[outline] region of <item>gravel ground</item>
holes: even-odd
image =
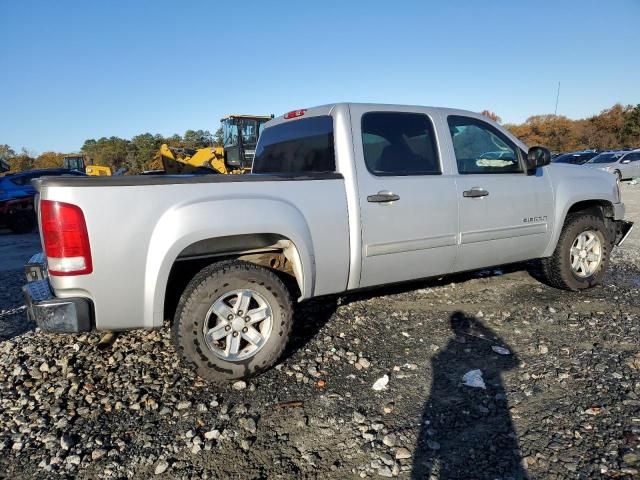
[[[21,270],[0,270],[0,477],[23,478],[345,478],[386,477],[413,478],[639,478],[640,463],[640,296],[640,243],[636,232],[627,245],[616,250],[605,285],[582,293],[561,292],[542,285],[520,267],[491,270],[379,291],[305,303],[298,311],[295,336],[281,364],[255,379],[214,388],[179,366],[167,329],[120,334],[109,348],[101,348],[99,334],[72,336],[49,335],[32,329],[20,307]],[[640,186],[624,186],[631,217],[640,222]]]

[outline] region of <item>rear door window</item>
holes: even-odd
[[[335,161],[333,127],[333,119],[329,116],[317,116],[287,122],[266,128],[260,136],[257,147],[252,172],[257,173],[312,173],[335,172]]]
[[[436,147],[434,130],[430,119],[424,114],[405,112],[371,112],[363,114],[361,127],[364,158],[367,169],[374,175],[381,176],[423,175],[440,174],[441,170]]]

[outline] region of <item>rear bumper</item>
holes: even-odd
[[[92,330],[93,320],[92,316],[93,308],[92,302],[88,299],[79,297],[65,298],[56,298],[51,289],[47,277],[36,280],[37,276],[31,273],[37,266],[33,259],[26,265],[28,282],[22,289],[29,318],[34,321],[43,331],[61,333],[73,333],[86,332]]]

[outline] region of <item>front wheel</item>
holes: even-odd
[[[600,284],[605,274],[609,261],[609,255],[612,244],[602,218],[591,214],[576,214],[567,218],[555,250],[551,257],[542,259],[542,268],[543,280],[550,285],[558,288],[575,291],[592,287]]]
[[[172,334],[175,347],[184,362],[194,368],[201,377],[216,382],[248,377],[271,367],[283,353],[291,330],[293,309],[289,293],[282,281],[270,270],[250,263],[239,261],[229,261],[210,265],[198,273],[187,286],[179,302],[172,327]]]

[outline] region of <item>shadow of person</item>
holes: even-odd
[[[509,412],[506,394],[501,372],[516,368],[518,360],[512,349],[508,346],[490,329],[477,319],[456,311],[449,318],[454,335],[447,344],[432,360],[433,379],[429,396],[423,412],[420,431],[416,446],[411,478],[415,480],[428,478],[451,479],[522,479],[529,478],[522,466],[517,436]],[[485,388],[473,387],[464,384],[463,376],[473,370],[480,370]],[[508,354],[494,353],[493,346],[508,349]]]

